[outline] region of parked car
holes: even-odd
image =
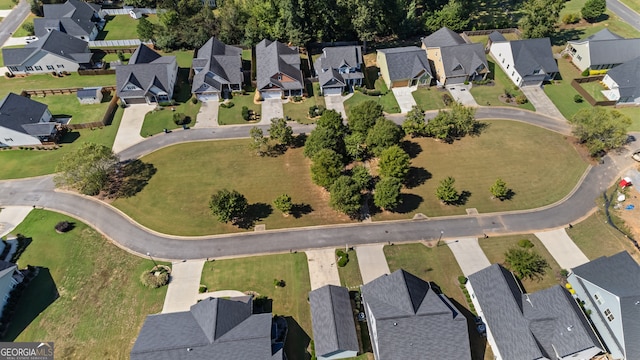
[[[30,43],[38,40],[38,37],[34,36],[28,36],[26,39],[26,43],[28,44]]]

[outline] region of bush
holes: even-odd
[[[576,94],[573,99],[575,103],[582,103],[584,100],[582,96],[578,94]]]
[[[569,274],[569,271],[565,269],[561,269],[560,272],[560,274],[561,276],[566,278]]]
[[[225,108],[232,108],[235,104],[233,102],[229,101],[228,102],[224,102],[220,104],[220,107]]]
[[[125,61],[125,57],[124,53],[120,50],[117,51],[117,56],[119,60],[123,62]]]
[[[195,97],[192,97],[191,101],[193,104],[197,104],[199,100]]]
[[[527,97],[523,94],[521,95],[516,96],[516,103],[519,104],[526,104],[528,101]]]
[[[244,106],[243,106],[241,111],[242,117],[245,121],[248,121],[250,117],[250,115],[248,107]]]
[[[67,221],[61,221],[56,224],[55,227],[56,232],[60,233],[64,233],[72,229],[72,224]]]
[[[293,96],[292,99],[293,102],[298,102],[302,101],[302,96]]]
[[[274,286],[279,287],[285,287],[286,283],[284,280],[282,280],[274,279]]]
[[[346,256],[342,257],[340,257],[337,263],[339,267],[344,267],[349,261],[348,257]]]
[[[31,22],[26,22],[22,25],[22,29],[26,31],[27,32],[29,36],[33,36],[35,34],[34,29],[34,24]]]
[[[450,106],[454,101],[450,94],[446,93],[442,95],[442,99],[444,103],[445,106]]]
[[[314,105],[310,107],[309,108],[309,117],[312,118],[320,116],[324,113],[325,109],[323,106],[318,106]]]
[[[461,285],[462,285],[466,284],[467,280],[467,278],[465,276],[461,275],[459,277],[458,275],[458,280]]]
[[[143,285],[149,288],[158,288],[167,284],[169,280],[169,276],[168,272],[164,271],[157,271],[151,270],[153,271],[145,271],[141,274],[140,279]]]
[[[571,13],[564,15],[562,18],[562,22],[565,24],[573,24],[578,23],[581,17],[579,13]]]
[[[584,69],[586,70],[582,71],[581,75],[585,77],[589,76],[589,69]]]
[[[191,121],[190,117],[185,115],[184,113],[174,113],[173,116],[173,120],[176,125],[185,125],[190,123]]]
[[[204,293],[208,291],[206,290],[208,290],[206,285],[200,284],[199,287],[199,293]]]
[[[469,81],[467,80],[465,80],[464,83],[464,85],[469,85]]]
[[[172,106],[174,105],[174,101],[172,100],[168,101],[162,101],[158,102],[158,105],[162,107]]]
[[[531,248],[535,245],[529,240],[527,239],[522,239],[518,241],[518,246],[526,249]]]

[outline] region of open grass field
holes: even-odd
[[[129,352],[146,316],[161,311],[167,287],[156,289],[145,288],[139,281],[140,274],[154,265],[150,261],[131,255],[110,243],[98,233],[86,225],[64,215],[42,210],[34,210],[15,231],[33,239],[18,261],[21,268],[30,265],[43,267],[35,282],[30,285],[16,311],[18,315],[8,337],[3,341],[55,341],[56,358],[73,359],[88,359],[98,357],[104,359],[119,359],[128,358]],[[54,226],[57,222],[65,220],[75,222],[75,228],[64,234],[55,233]],[[55,299],[56,291],[60,296]]]
[[[128,15],[119,15],[113,16],[109,15],[106,19],[107,21],[103,29],[97,34],[96,40],[121,40],[138,39],[137,28],[138,20],[134,19]],[[145,17],[152,23],[158,24],[159,20],[158,15],[151,14]]]
[[[442,99],[442,95],[448,93],[447,91],[441,91],[433,87],[421,87],[412,93],[417,105],[424,111],[429,110],[433,110],[442,109],[446,108]]]
[[[521,279],[525,292],[529,293],[548,288],[559,283],[559,273],[561,269],[557,263],[537,237],[532,234],[522,234],[524,235],[501,236],[491,237],[487,239],[479,239],[480,246],[491,263],[498,263],[508,268],[505,264],[505,259],[504,255],[507,250],[511,248],[518,248],[518,241],[522,239],[527,239],[534,244],[532,250],[543,256],[550,266],[546,271],[545,275],[540,279]]]
[[[533,126],[521,123],[508,121],[486,121],[487,127],[479,137],[466,137],[451,144],[442,143],[429,138],[421,138],[411,139],[418,154],[412,161],[413,172],[418,186],[403,189],[404,203],[395,213],[385,212],[375,215],[373,220],[387,220],[409,218],[418,212],[431,216],[459,215],[464,214],[466,208],[475,208],[481,213],[535,208],[556,202],[568,194],[574,187],[584,172],[587,166],[573,147],[562,135]],[[440,181],[449,175],[456,179],[455,187],[460,192],[466,191],[468,196],[466,203],[458,206],[442,205],[435,195],[435,191]],[[514,193],[513,199],[502,201],[492,199],[488,189],[498,178],[502,178]]]
[[[18,94],[23,90],[64,88],[75,87],[84,87],[105,86],[116,85],[116,80],[115,75],[106,75],[82,76],[72,72],[69,76],[55,77],[49,74],[37,75],[30,75],[26,77],[18,77],[12,78],[0,77],[0,98],[4,98],[10,91]]]
[[[235,105],[230,108],[219,107],[218,120],[219,125],[246,124],[256,123],[256,121],[247,121],[242,118],[242,109],[244,105],[250,110],[257,114],[261,114],[261,104],[254,104],[254,92],[250,92],[245,95],[234,95],[232,101]],[[247,129],[247,135],[249,130]]]
[[[118,199],[113,204],[143,225],[160,232],[178,235],[202,235],[244,231],[236,226],[220,223],[210,213],[208,202],[213,193],[221,189],[234,189],[245,195],[250,205],[249,216],[255,223],[265,224],[268,229],[351,222],[349,218],[334,211],[328,206],[328,193],[312,183],[309,168],[309,160],[302,155],[302,148],[290,149],[284,154],[276,157],[259,157],[252,155],[248,147],[249,139],[181,144],[162,149],[142,158],[144,162],[153,164],[157,168],[157,172],[142,191],[135,196],[127,199]],[[271,206],[274,199],[285,192],[290,195],[297,209],[292,216],[285,217]]]
[[[201,282],[206,285],[209,291],[226,290],[253,291],[272,300],[272,314],[287,317],[289,328],[285,349],[290,360],[305,360],[305,350],[312,336],[311,317],[307,298],[310,287],[309,273],[307,265],[307,256],[303,253],[294,253],[212,261],[205,263]],[[287,284],[283,287],[274,287],[274,279],[283,280]]]
[[[32,13],[30,13],[27,17],[14,33],[10,36],[15,37],[24,37],[29,36],[29,33],[22,26],[26,23],[32,23],[33,25],[33,19],[37,17]],[[1,1],[5,1],[7,0],[3,0]]]
[[[70,124],[97,122],[102,121],[109,104],[112,98],[112,94],[107,95],[105,94],[100,104],[80,104],[76,94],[69,94],[67,95],[48,95],[45,97],[40,97],[32,96],[33,101],[34,100],[48,105],[53,116],[72,117]]]
[[[494,80],[493,85],[473,85],[470,91],[477,103],[482,106],[487,106],[491,105],[496,106],[511,106],[534,111],[536,110],[530,102],[520,105],[513,103],[505,103],[499,100],[499,96],[505,94],[505,89],[509,89],[510,93],[516,96],[523,93],[518,89],[514,89],[514,84],[508,77],[500,67],[496,65],[494,59],[488,59],[488,67],[490,72],[486,77]]]
[[[12,0],[0,0],[0,8],[1,10],[5,10],[12,9],[15,5],[16,7],[16,2],[15,2]]]
[[[576,103],[574,100],[575,95],[579,95],[577,91],[571,86],[571,82],[573,79],[581,77],[580,71],[571,63],[569,59],[558,59],[558,65],[560,74],[553,83],[544,85],[544,91],[565,118],[569,119],[577,112],[582,109],[588,109],[592,106],[584,100],[582,103]]]
[[[308,91],[308,97],[304,101],[296,103],[289,102],[284,104],[283,107],[284,115],[289,117],[290,119],[295,120],[300,122],[304,122],[311,121],[307,118],[308,116],[310,106],[319,106],[326,107],[324,97],[320,93],[320,86],[317,82],[312,84],[312,86],[306,85],[312,91]]]
[[[65,154],[71,152],[84,142],[91,142],[111,147],[115,138],[122,116],[123,110],[119,107],[116,111],[112,124],[101,129],[89,129],[75,130],[65,135],[59,149],[46,151],[40,150],[10,150],[0,151],[0,179],[9,179],[22,178],[49,174],[53,173],[58,162]]]
[[[349,262],[343,267],[338,267],[338,270],[342,286],[346,287],[351,290],[359,288],[363,283],[361,275],[356,250],[349,250],[347,253],[349,258]]]

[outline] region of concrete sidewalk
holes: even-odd
[[[8,206],[0,208],[0,238],[8,234],[23,221],[33,208],[32,206]]]
[[[134,105],[128,105],[124,110],[121,122],[118,129],[113,145],[112,149],[116,154],[123,150],[144,140],[142,136],[139,135],[144,122],[145,115],[149,112],[155,109],[155,105],[139,104]]]
[[[446,243],[449,247],[454,255],[464,275],[468,276],[491,265],[488,259],[480,246],[477,238],[460,238],[455,240],[447,240]]]
[[[162,313],[168,313],[184,311],[188,311],[197,301],[200,282],[203,268],[205,260],[194,260],[192,261],[178,262],[172,263],[172,269],[170,282],[168,286]]]
[[[387,263],[383,250],[384,245],[368,245],[366,246],[359,246],[355,248],[358,260],[363,283],[366,284],[379,277],[386,274],[390,274],[390,270]]]
[[[322,249],[306,251],[308,262],[308,266],[310,277],[311,291],[326,285],[334,285],[339,286],[341,285],[338,271],[336,261],[335,249],[331,248],[332,249]]]
[[[562,269],[570,269],[588,262],[590,261],[567,234],[564,228],[560,228],[554,230],[535,233],[535,235],[543,244],[558,263]]]

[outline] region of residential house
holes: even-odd
[[[175,56],[162,56],[145,45],[141,43],[131,56],[127,65],[118,65],[116,68],[116,93],[123,103],[128,104],[147,104],[164,102],[172,99],[177,76],[178,68],[177,62]]]
[[[295,96],[302,96],[304,87],[304,81],[302,73],[300,69],[300,57],[297,47],[290,47],[280,42],[265,39],[256,45],[256,71],[257,89],[263,99],[278,99],[282,97]]]
[[[271,360],[282,360],[284,351],[281,343],[275,344],[272,334],[274,324],[271,313],[254,314],[251,297],[225,299],[221,298],[207,298],[191,306],[189,311],[148,315],[130,353],[130,360],[172,359],[217,360],[242,359]]]
[[[640,56],[608,71],[603,80],[604,85],[609,89],[601,92],[610,100],[615,100],[619,104],[631,104],[640,105]]]
[[[403,47],[377,50],[377,62],[382,77],[388,88],[424,85],[430,85],[432,77],[430,66],[425,51],[415,46]]]
[[[314,63],[314,67],[319,79],[321,93],[325,95],[339,95],[343,93],[352,91],[354,86],[361,86],[363,83],[364,75],[362,71],[363,63],[362,46],[339,46],[337,47],[329,47],[323,48],[322,54]]]
[[[0,314],[9,298],[9,296],[14,287],[22,281],[24,277],[21,272],[17,270],[17,265],[13,263],[1,260],[0,261]]]
[[[28,44],[23,48],[3,48],[2,51],[5,67],[13,74],[39,74],[56,72],[60,73],[64,71],[71,72],[86,68],[91,68],[93,55],[88,48],[88,43],[68,35],[59,31],[53,31],[46,34],[38,40]]]
[[[244,76],[242,70],[242,49],[233,46],[229,46],[212,37],[198,50],[196,55],[192,62],[192,66],[194,73],[192,84],[192,92],[200,101],[214,100],[218,100],[222,98],[228,98],[231,92],[241,90]]]
[[[22,96],[10,92],[0,103],[0,147],[5,146],[25,146],[40,145],[44,142],[53,140],[57,132],[57,124],[52,121],[52,115],[46,105]]]
[[[347,288],[331,285],[327,285],[309,292],[309,300],[311,309],[314,343],[316,356],[319,360],[338,359],[354,357],[359,353],[359,347],[351,302]]]
[[[494,264],[469,276],[466,286],[478,315],[483,319],[486,326],[487,339],[496,360],[579,359],[590,359],[602,351],[602,346],[581,309],[568,291],[559,285],[530,294],[524,293],[514,275],[499,264]]]
[[[77,91],[77,98],[80,104],[99,104],[103,98],[102,87],[92,87],[88,88],[84,88]]]
[[[554,79],[559,70],[556,62],[553,56],[550,39],[548,38],[542,38],[508,41],[503,36],[502,39],[494,39],[491,45],[490,52],[496,62],[513,82],[517,86],[541,86],[544,81],[548,81]],[[499,38],[496,34],[494,38]]]
[[[607,348],[613,359],[635,360],[640,358],[640,266],[626,251],[607,257],[601,257],[572,269],[569,275],[568,280],[575,292],[578,299],[583,302],[583,306],[590,314],[590,318]]]
[[[604,29],[581,40],[568,41],[565,50],[562,52],[570,55],[573,63],[582,71],[587,70],[604,70],[613,68],[640,56],[640,38],[625,39],[607,29]]]
[[[104,13],[99,5],[78,0],[68,0],[63,4],[47,4],[43,5],[44,18],[34,18],[34,26],[35,34],[39,37],[43,37],[48,33],[55,30],[63,32],[69,35],[85,41],[89,41],[94,40],[104,25]]]
[[[462,360],[471,358],[467,320],[445,295],[434,289],[431,284],[403,270],[397,270],[391,274],[382,276],[362,286],[362,299],[365,309],[374,356],[376,360],[401,359],[451,359]]]
[[[443,27],[429,36],[422,39],[422,47],[425,51],[438,85],[458,84],[466,82],[485,78],[488,73],[488,66],[483,46],[481,43],[466,43],[460,35],[445,27]]]

